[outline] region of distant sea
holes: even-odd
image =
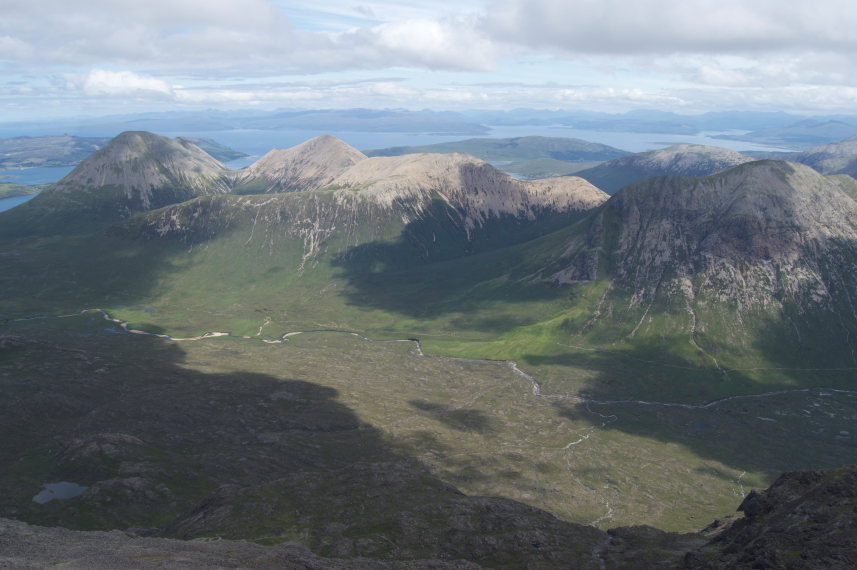
[[[695,135],[679,135],[655,133],[630,133],[581,130],[560,126],[494,126],[489,134],[477,137],[472,136],[424,133],[333,132],[327,131],[292,130],[269,131],[265,130],[242,130],[187,132],[164,132],[158,133],[170,137],[183,136],[206,137],[251,155],[249,159],[240,159],[228,165],[234,169],[246,166],[273,148],[288,148],[323,134],[332,134],[358,149],[367,150],[399,146],[418,146],[476,138],[509,138],[527,136],[541,136],[575,138],[608,145],[631,152],[640,152],[662,148],[677,144],[699,144],[723,147],[739,151],[790,151],[786,149],[738,141],[716,139],[712,137],[721,134],[740,134],[746,131],[706,132]]]
[[[75,167],[71,166],[63,167],[43,167],[19,169],[0,170],[0,182],[12,183],[26,185],[36,185],[53,183],[59,180],[71,171]]]
[[[31,194],[33,195],[20,196],[0,199],[0,212],[2,212],[13,208],[35,197],[38,194]]]
[[[69,166],[65,167],[44,167],[21,169],[0,170],[0,182],[4,182],[25,185],[34,185],[49,184],[57,181],[63,177],[71,171],[74,167]],[[0,212],[8,210],[25,202],[35,197],[37,194],[0,199]]]

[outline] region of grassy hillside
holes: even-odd
[[[574,175],[583,170],[594,167],[597,163],[581,162],[570,162],[548,158],[540,158],[521,162],[515,162],[498,166],[504,171],[519,176],[532,179],[545,178],[560,176],[569,176]]]

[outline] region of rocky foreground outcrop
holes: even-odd
[[[717,532],[716,537],[703,547],[688,553],[681,567],[686,569],[713,570],[744,568],[789,570],[806,569],[843,570],[857,568],[857,466],[852,465],[833,470],[784,473],[767,491],[750,493],[738,509],[744,516],[724,525],[725,529],[718,530],[716,524],[710,529]]]
[[[160,570],[167,569],[210,570],[237,569],[272,570],[296,569],[307,570],[478,570],[482,567],[466,561],[385,561],[365,559],[340,560],[318,556],[300,545],[290,544],[268,547],[245,541],[213,541],[205,540],[187,541],[158,538],[148,538],[121,531],[96,531],[86,532],[55,528],[33,526],[14,520],[0,519],[0,568],[7,570],[39,570],[51,567],[59,567],[71,570]]]
[[[717,521],[698,534],[678,535],[647,527],[623,527],[604,533],[592,529],[592,551],[579,560],[545,558],[535,543],[518,546],[526,568],[557,569],[596,567],[612,570],[628,569],[721,570],[742,568],[792,570],[843,570],[857,568],[857,465],[830,470],[784,473],[767,491],[749,493],[739,508],[739,514],[727,521]],[[88,532],[34,526],[8,519],[0,519],[0,569],[36,569],[60,565],[71,570],[190,568],[205,570],[227,568],[330,570],[348,569],[477,570],[485,567],[466,560],[466,548],[443,560],[410,559],[406,556],[393,559],[322,557],[292,542],[269,547],[245,541],[174,540],[139,536],[130,531]],[[485,527],[483,541],[477,532],[464,544],[491,546],[490,529]],[[539,529],[533,529],[547,544],[557,539]],[[529,563],[525,551],[534,553]],[[502,550],[510,545],[493,545]],[[488,567],[496,567],[496,557]]]

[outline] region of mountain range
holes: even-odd
[[[268,154],[246,169],[232,172],[188,140],[130,131],[121,135],[28,203],[0,215],[0,357],[5,429],[16,436],[0,452],[12,469],[0,476],[0,513],[36,523],[95,529],[136,527],[140,533],[185,538],[205,536],[302,543],[319,556],[441,562],[497,568],[636,567],[644,551],[650,563],[718,567],[700,535],[681,537],[650,529],[621,529],[608,536],[596,527],[649,524],[687,532],[727,512],[746,484],[768,485],[779,471],[840,465],[853,455],[849,418],[856,412],[853,389],[857,244],[856,182],[792,162],[755,160],[727,151],[686,146],[616,159],[637,169],[650,168],[645,179],[624,185],[611,196],[579,176],[520,181],[469,155],[424,153],[370,158],[330,135]],[[34,505],[27,490],[44,481],[80,481],[91,489],[79,498]],[[778,511],[780,505],[747,500],[748,516]],[[729,557],[747,540],[723,530]]]

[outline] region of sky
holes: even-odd
[[[638,109],[659,109],[691,114],[719,110],[763,110],[813,114],[856,113],[857,104],[857,8],[848,0],[475,0],[342,0],[0,0],[0,121],[170,110],[307,108],[392,108],[445,110],[535,108],[623,112]]]

